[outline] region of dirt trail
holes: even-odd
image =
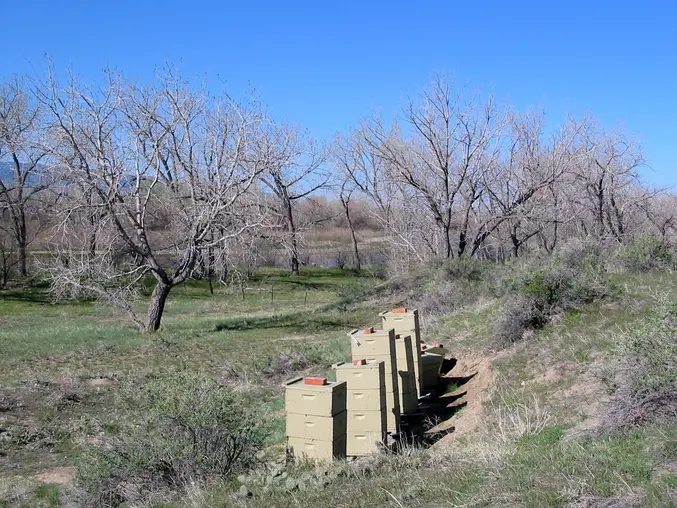
[[[75,475],[76,469],[75,467],[59,467],[57,468],[51,469],[38,474],[34,477],[38,480],[44,483],[51,484],[66,485],[70,485],[73,481]]]
[[[492,393],[495,374],[491,364],[498,356],[483,356],[479,354],[458,358],[455,367],[444,377],[456,380],[460,386],[453,392],[443,395],[440,399],[449,399],[448,409],[462,407],[463,409],[457,414],[433,428],[430,432],[448,431],[453,428],[454,430],[442,439],[440,443],[449,442],[474,430],[481,423],[484,405]]]

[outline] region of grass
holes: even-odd
[[[595,417],[603,393],[602,369],[612,357],[619,334],[638,325],[664,295],[677,299],[677,274],[610,274],[621,291],[619,298],[568,311],[531,337],[498,354],[489,351],[493,322],[500,309],[500,300],[486,291],[445,315],[422,315],[426,341],[440,341],[461,358],[491,357],[496,377],[476,431],[430,449],[410,447],[398,455],[383,455],[352,463],[339,462],[319,467],[302,463],[285,469],[292,482],[271,483],[269,470],[256,471],[243,480],[255,495],[247,501],[232,498],[243,482],[234,479],[207,489],[197,486],[174,507],[288,506],[567,506],[585,499],[631,498],[639,495],[645,506],[675,506],[677,475],[668,465],[677,461],[677,430],[664,427],[644,427],[621,433],[581,432],[581,425]],[[376,313],[393,298],[378,280],[346,271],[309,267],[296,279],[279,270],[261,270],[248,282],[244,300],[239,288],[217,288],[213,297],[203,282],[191,282],[173,289],[160,333],[143,337],[118,312],[91,302],[52,304],[44,288],[0,292],[0,427],[9,428],[11,439],[0,439],[0,506],[60,506],[70,489],[36,481],[37,472],[78,464],[80,454],[104,435],[119,432],[128,417],[115,402],[116,387],[123,382],[140,383],[181,370],[200,371],[234,387],[267,413],[273,431],[267,442],[270,460],[280,458],[284,424],[281,381],[287,376],[287,358],[293,370],[331,376],[330,363],[349,358],[348,329],[377,324]],[[108,385],[99,387],[89,384],[95,378],[108,378]]]
[[[281,270],[264,270],[247,283],[244,300],[240,288],[217,288],[212,297],[205,283],[194,281],[173,289],[166,307],[162,330],[155,335],[142,335],[116,310],[92,302],[52,303],[45,288],[0,291],[0,421],[11,437],[0,441],[0,483],[15,484],[18,477],[30,477],[41,470],[73,465],[84,448],[102,432],[114,433],[126,417],[115,404],[115,388],[122,380],[144,383],[146,379],[182,370],[198,371],[235,384],[255,404],[262,404],[274,422],[270,444],[281,442],[284,431],[280,382],[285,373],[267,375],[263,372],[277,356],[292,353],[303,355],[307,370],[320,374],[328,372],[330,363],[349,358],[349,345],[342,339],[347,329],[371,323],[376,312],[357,306],[347,309],[345,305],[380,281],[345,271],[308,268],[301,277],[292,278]],[[36,506],[48,506],[50,487],[29,495]],[[107,377],[111,384],[100,388],[90,385],[89,380]]]

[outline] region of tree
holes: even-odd
[[[607,133],[591,119],[585,117],[579,122],[580,145],[584,155],[573,172],[581,192],[579,204],[586,210],[591,223],[592,232],[600,238],[610,237],[622,242],[626,233],[626,212],[651,197],[651,193],[641,193],[631,192],[638,188],[639,181],[638,168],[645,164],[640,147],[622,132]]]
[[[194,90],[171,69],[150,85],[142,86],[126,83],[120,77],[107,72],[105,85],[95,90],[78,85],[73,78],[64,88],[53,78],[37,87],[37,96],[49,113],[52,153],[59,160],[60,177],[82,192],[71,192],[60,215],[60,227],[69,243],[61,247],[51,271],[56,294],[90,293],[121,306],[142,330],[151,332],[159,329],[166,301],[171,289],[186,280],[192,273],[202,249],[213,245],[222,247],[247,230],[260,224],[265,207],[250,190],[259,176],[269,165],[268,154],[260,151],[258,142],[265,118],[257,104],[236,102],[225,94],[218,98],[211,97],[204,89]],[[66,219],[79,209],[100,209],[102,221],[94,258],[77,243]],[[129,299],[148,275],[152,276],[154,286],[144,321],[136,316]]]
[[[26,277],[28,272],[28,247],[32,239],[40,228],[34,228],[33,232],[29,231],[28,223],[30,214],[38,220],[38,216],[34,211],[38,195],[48,187],[44,166],[47,153],[40,138],[41,134],[43,115],[40,107],[26,90],[22,80],[16,79],[0,85],[0,215],[16,245],[19,276]]]
[[[326,185],[329,178],[322,172],[322,166],[326,160],[326,150],[305,134],[300,132],[298,128],[283,124],[281,125],[272,125],[266,136],[262,138],[261,151],[266,154],[270,163],[261,176],[261,180],[266,188],[271,191],[278,205],[278,214],[281,218],[286,232],[285,245],[289,251],[291,274],[298,276],[300,272],[299,251],[299,231],[294,212],[295,203],[309,196]]]
[[[365,141],[392,172],[392,177],[401,185],[401,193],[413,203],[418,201],[426,208],[430,223],[437,234],[432,238],[429,233],[424,233],[425,242],[435,255],[446,258],[465,255],[467,247],[472,215],[485,191],[482,181],[484,174],[497,160],[502,122],[491,96],[484,103],[476,95],[466,100],[461,92],[454,95],[452,84],[437,78],[430,88],[425,90],[418,101],[410,100],[404,111],[404,119],[407,135],[397,123],[390,129],[385,129],[381,121],[370,122],[364,131]]]
[[[348,178],[344,178],[339,193],[339,199],[343,208],[345,217],[350,230],[352,242],[355,261],[355,268],[359,273],[361,270],[361,263],[357,239],[354,224],[351,215],[351,208],[350,204],[354,190],[354,186],[350,184],[353,182]]]

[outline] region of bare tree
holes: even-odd
[[[272,192],[278,205],[279,215],[282,219],[286,233],[285,244],[289,252],[291,273],[296,276],[300,273],[299,250],[299,230],[294,211],[295,203],[309,196],[327,185],[328,178],[322,171],[322,166],[326,160],[326,149],[295,127],[283,124],[272,126],[262,140],[261,151],[267,154],[270,163],[261,177],[264,186]]]
[[[350,230],[352,242],[355,261],[355,268],[359,273],[361,270],[361,262],[357,238],[353,221],[351,215],[351,201],[354,190],[354,186],[352,184],[352,180],[346,177],[341,184],[341,187],[339,193],[339,199],[343,208],[346,221]]]
[[[24,277],[28,274],[28,246],[40,228],[34,228],[30,232],[28,225],[30,215],[37,204],[37,196],[49,186],[43,170],[46,153],[40,138],[41,132],[42,111],[27,91],[22,80],[17,79],[0,85],[0,215],[6,228],[11,234],[16,245],[19,275]]]
[[[62,210],[61,224],[67,228],[67,218],[81,208],[101,209],[106,235],[99,237],[94,260],[72,245],[61,253],[67,260],[52,267],[54,282],[93,293],[123,307],[139,327],[148,332],[158,330],[170,289],[191,276],[202,249],[211,245],[221,246],[260,223],[262,205],[249,192],[257,178],[268,166],[267,154],[259,152],[257,143],[264,118],[256,104],[235,103],[228,95],[214,101],[204,90],[194,90],[170,70],[152,86],[127,85],[120,77],[107,73],[105,85],[95,91],[81,86],[72,79],[63,89],[54,78],[38,88],[37,96],[50,113],[53,153],[59,160],[64,179],[85,192],[71,196],[71,206]],[[151,275],[156,280],[144,321],[136,317],[128,298],[146,275]],[[121,249],[129,254],[116,263],[115,253]]]
[[[425,236],[426,244],[437,254],[446,258],[465,255],[468,244],[472,216],[485,192],[483,176],[497,161],[502,123],[492,97],[483,102],[476,95],[466,100],[461,92],[455,94],[451,84],[438,78],[418,101],[410,101],[404,112],[404,119],[409,135],[405,137],[397,124],[387,131],[380,121],[372,122],[365,131],[366,141],[392,171],[392,176],[401,184],[403,194],[413,202],[420,202],[425,206],[439,240]],[[441,250],[436,247],[441,242]]]
[[[639,146],[622,132],[608,134],[589,118],[583,118],[580,122],[580,141],[584,156],[573,173],[581,190],[580,203],[588,212],[594,234],[602,239],[609,236],[619,241],[623,240],[626,232],[625,215],[629,209],[650,198],[650,194],[639,194],[629,192],[639,184],[638,168],[645,164]]]

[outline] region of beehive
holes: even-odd
[[[408,335],[396,335],[396,354],[398,369],[398,383],[400,390],[400,407],[401,413],[406,414],[416,411],[418,404],[418,384],[414,369],[414,356],[412,346],[412,338]]]
[[[358,360],[352,364],[340,363],[334,365],[337,381],[345,381],[347,385],[347,425],[346,452],[348,456],[359,456],[375,452],[384,440],[388,425],[387,417],[388,413],[386,388],[385,383],[385,361],[366,363]]]
[[[415,309],[397,308],[379,314],[384,329],[393,328],[396,334],[405,335],[410,335],[412,338],[412,349],[414,357],[414,361],[413,365],[417,391],[417,396],[421,395],[420,369],[421,339],[420,328],[418,311]]]
[[[438,354],[428,353],[424,353],[421,357],[421,382],[424,389],[429,389],[437,386],[441,367],[444,360],[444,356]]]
[[[288,381],[285,385],[286,428],[287,446],[295,456],[306,456],[314,459],[329,460],[346,456],[346,428],[347,424],[346,401],[346,383],[342,381],[330,383],[323,380],[325,384],[309,384],[301,377]]]
[[[368,363],[383,362],[384,366],[387,416],[386,414],[387,431],[397,433],[400,429],[400,398],[399,377],[397,369],[397,358],[394,330],[379,330],[367,329],[365,330],[354,330],[350,332],[352,356],[353,360],[364,360]]]

